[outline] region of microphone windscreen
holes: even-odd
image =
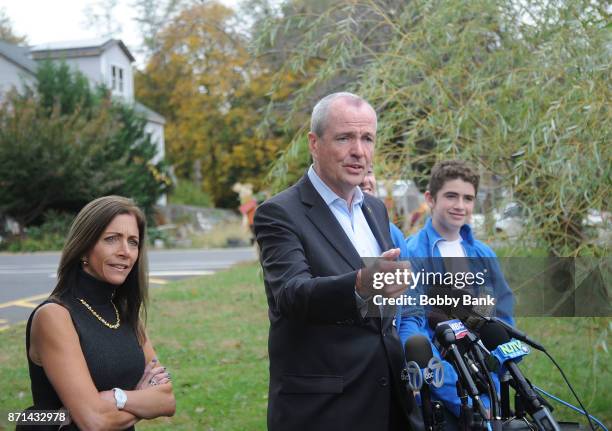
[[[427,314],[427,318],[429,327],[435,330],[436,326],[441,322],[450,320],[450,318],[446,315],[442,313],[432,310]]]
[[[440,321],[456,318],[462,320],[469,318],[470,316],[471,307],[463,305],[463,295],[468,294],[468,292],[452,287],[444,285],[435,285],[428,288],[427,293],[428,298],[438,299],[435,303],[436,305],[432,306],[432,315],[435,314],[445,316],[445,318]],[[458,303],[457,307],[450,305],[454,303]],[[431,327],[436,327],[429,322]]]
[[[448,286],[440,285],[434,285],[427,288],[427,294],[428,298],[433,299],[439,298],[439,300],[435,302],[437,304],[431,307],[438,314],[444,315],[446,318],[442,320],[447,320],[452,317],[452,308],[444,299],[452,296],[451,290],[453,289]]]
[[[480,337],[486,348],[491,351],[498,347],[500,345],[509,342],[510,338],[507,332],[503,326],[496,322],[490,321],[484,324],[480,330]]]
[[[422,369],[427,367],[428,363],[433,356],[430,342],[427,337],[420,335],[415,335],[408,338],[405,344],[405,353],[406,361],[415,361]]]
[[[452,329],[450,325],[446,323],[442,323],[436,327],[435,332],[436,339],[444,348],[448,347],[456,342],[456,338]]]

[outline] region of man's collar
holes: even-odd
[[[307,173],[308,177],[316,191],[317,191],[324,201],[328,206],[334,202],[339,199],[346,202],[343,198],[339,197],[318,175],[314,169],[313,165],[311,165]],[[352,202],[352,206],[359,205],[363,204],[364,197],[363,193],[359,187],[355,187],[355,189]]]

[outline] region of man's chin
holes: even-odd
[[[351,176],[346,176],[344,179],[347,186],[351,188],[357,187],[361,186],[360,185],[363,181],[364,176],[350,175]]]

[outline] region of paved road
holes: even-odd
[[[25,321],[34,307],[51,292],[55,284],[57,267],[61,254],[54,252],[48,253],[16,254],[0,254],[0,332],[12,324]],[[238,262],[255,260],[256,256],[253,248],[241,248],[201,250],[175,250],[149,251],[150,273],[150,286],[155,287],[165,284],[169,281],[189,277],[211,274],[218,270],[227,268]]]

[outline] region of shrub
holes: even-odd
[[[26,228],[21,236],[14,237],[0,246],[9,252],[26,252],[56,250],[62,250],[66,237],[75,214],[66,213],[50,210],[43,215],[44,222],[38,226],[33,226]]]
[[[30,89],[23,94],[8,93],[0,110],[0,212],[15,219],[23,227],[36,222],[48,209],[75,212],[92,199],[105,195],[117,194],[132,198],[149,216],[159,196],[166,191],[170,183],[164,163],[151,162],[157,150],[145,130],[145,120],[138,117],[131,107],[115,102],[104,88],[93,90],[82,82],[85,78],[79,73],[69,70],[67,65],[48,63],[39,69],[37,77],[37,90]]]
[[[170,194],[169,197],[169,201],[174,204],[188,205],[206,207],[211,207],[211,201],[210,196],[199,187],[192,182],[187,180],[179,180],[176,186]]]

